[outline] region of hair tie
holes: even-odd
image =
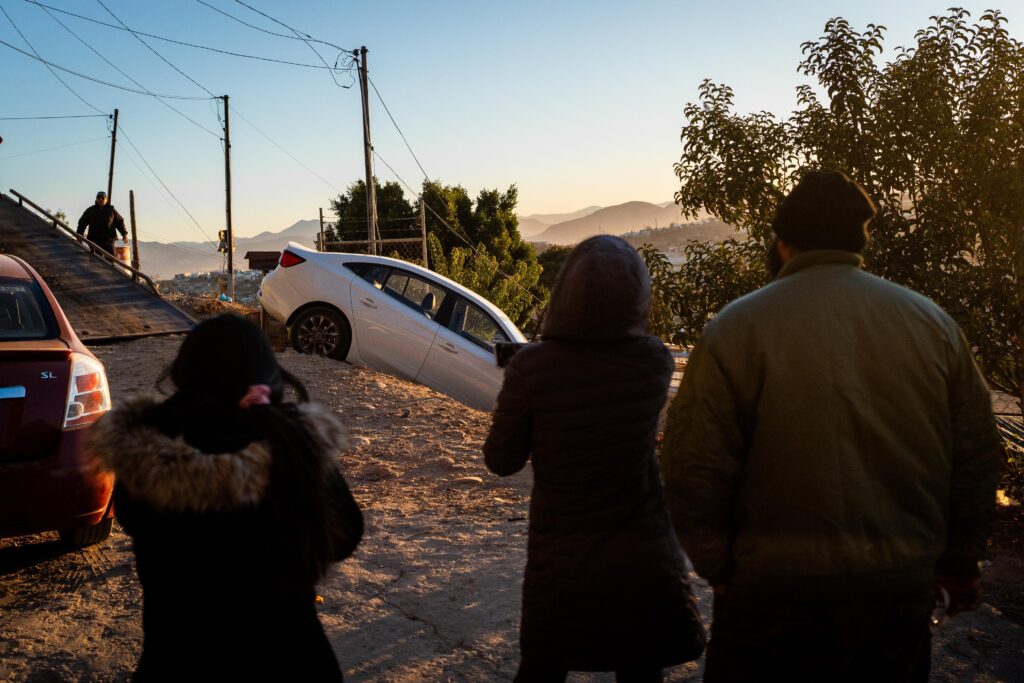
[[[269,405],[271,402],[271,386],[263,384],[256,384],[249,387],[246,394],[239,400],[238,405],[243,409],[247,409],[254,405]]]

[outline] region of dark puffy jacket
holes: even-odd
[[[532,459],[534,482],[530,510],[528,557],[524,583],[521,639],[523,657],[565,670],[609,670],[672,665],[698,657],[703,646],[703,634],[690,589],[684,559],[667,513],[655,453],[657,423],[673,369],[672,357],[658,339],[643,335],[650,296],[649,274],[634,250],[621,240],[602,236],[580,244],[563,266],[544,325],[544,341],[524,347],[510,362],[484,450],[488,467],[499,475],[512,475]]]
[[[341,670],[316,614],[314,589],[296,565],[295,557],[281,556],[277,535],[291,530],[279,529],[272,506],[269,469],[272,455],[265,443],[255,442],[236,452],[209,454],[194,448],[179,437],[171,439],[147,424],[142,415],[156,402],[141,398],[119,408],[98,423],[91,436],[91,445],[102,466],[117,475],[114,502],[118,521],[133,540],[138,576],[143,589],[143,650],[135,677],[136,681],[186,681],[268,680],[341,681]],[[300,418],[326,447],[322,466],[337,515],[332,529],[338,560],[351,553],[362,535],[362,517],[333,458],[343,446],[343,429],[331,412],[314,404],[298,405]]]
[[[123,239],[127,235],[123,218],[114,207],[108,204],[101,206],[94,204],[85,210],[78,222],[77,233],[81,235],[86,235],[89,240],[99,245],[105,245],[113,242],[119,232]]]

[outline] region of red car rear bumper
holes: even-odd
[[[114,481],[112,475],[98,473],[88,466],[90,459],[84,447],[84,438],[88,432],[88,428],[62,433],[55,454],[49,457],[29,462],[0,465],[0,538],[47,531],[70,529],[96,524],[105,517],[114,515],[110,503]]]

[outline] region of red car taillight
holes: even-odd
[[[74,352],[71,356],[72,369],[63,426],[64,430],[76,429],[93,423],[103,414],[110,410],[111,402],[107,379],[102,364],[94,358]]]
[[[282,253],[279,263],[281,267],[286,268],[300,264],[306,261],[305,259],[285,249]]]

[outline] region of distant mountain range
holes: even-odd
[[[532,242],[565,245],[572,245],[594,234],[620,235],[649,228],[663,228],[673,224],[683,223],[678,207],[671,201],[658,204],[639,201],[632,201],[610,207],[590,206],[573,212],[556,214],[532,214],[519,217],[519,229],[524,238]],[[223,269],[223,256],[216,251],[216,245],[202,242],[162,243],[139,241],[142,270],[161,279],[168,279],[179,273],[200,273]],[[319,228],[319,220],[301,220],[279,232],[266,231],[252,237],[235,238],[235,255],[236,267],[243,270],[248,267],[243,257],[247,251],[279,251],[290,241],[296,241],[312,247]]]

